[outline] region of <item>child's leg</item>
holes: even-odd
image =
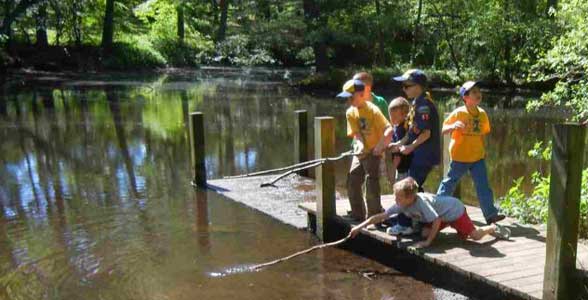
[[[385,162],[386,172],[390,186],[391,189],[392,187],[396,181],[397,164],[395,162],[395,158],[399,156],[393,156],[391,152],[390,151],[386,151]]]
[[[464,163],[452,161],[450,163],[449,170],[447,174],[440,184],[437,191],[437,195],[452,196],[455,190],[457,184],[463,175],[468,171],[469,165],[468,163]]]
[[[347,184],[349,200],[353,217],[359,221],[365,219],[365,208],[362,190],[362,188],[365,178],[365,173],[360,161],[358,157],[354,155],[351,165],[347,180]]]
[[[494,226],[493,224],[491,225],[478,228],[470,233],[469,237],[474,240],[479,240],[485,236],[489,234],[493,236],[496,230],[495,224]]]
[[[484,159],[483,159],[472,164],[470,171],[472,176],[481,208],[484,216],[487,220],[497,215],[498,211],[494,205],[493,198],[493,194],[488,181],[486,165]]]
[[[361,163],[364,169],[365,173],[367,173],[366,180],[366,193],[367,215],[368,218],[383,211],[381,204],[379,178],[380,170],[379,168],[381,157],[369,154],[365,159],[361,161]]]

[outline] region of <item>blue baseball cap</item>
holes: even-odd
[[[470,91],[473,87],[478,85],[481,82],[479,81],[466,81],[459,89],[459,93],[461,97],[464,97],[466,93]]]
[[[348,98],[352,96],[354,92],[364,91],[365,89],[365,85],[362,81],[355,79],[351,79],[353,80],[349,80],[343,85],[342,92],[336,95],[338,96],[335,97],[342,98]]]
[[[391,78],[395,81],[403,82],[405,81],[409,81],[413,82],[422,86],[425,86],[427,83],[427,78],[423,71],[419,69],[411,69],[407,71],[402,75]]]

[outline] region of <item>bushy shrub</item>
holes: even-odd
[[[516,218],[522,222],[532,224],[543,224],[547,222],[548,216],[549,191],[550,187],[550,176],[545,176],[538,171],[531,174],[531,182],[533,185],[533,191],[528,195],[523,192],[521,187],[525,178],[521,177],[514,181],[514,185],[511,187],[506,195],[500,199],[500,205],[503,212],[512,217]],[[583,238],[588,237],[588,169],[584,169],[582,176],[582,185],[580,201],[580,213],[579,236]],[[551,145],[543,147],[541,142],[535,144],[535,148],[530,151],[528,156],[543,160],[549,160],[551,156]]]
[[[216,50],[217,55],[212,59],[216,62],[222,62],[237,65],[246,65],[244,66],[274,64],[275,61],[267,50],[250,44],[250,40],[248,36],[243,34],[237,34],[228,37],[222,42],[217,45]]]
[[[123,70],[127,70],[131,68],[146,68],[161,67],[166,65],[167,61],[153,46],[146,38],[136,38],[114,43],[111,52],[105,55],[103,62],[104,66],[110,69]]]

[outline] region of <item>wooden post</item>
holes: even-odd
[[[577,276],[576,261],[579,219],[579,209],[586,128],[578,124],[558,124],[553,126],[553,133],[549,200],[546,249],[546,258],[544,274],[543,299],[549,300],[578,299],[581,286]]]
[[[451,138],[450,133],[445,135],[441,135],[442,141],[442,152],[441,150],[442,156],[443,165],[442,172],[442,180],[447,174],[449,170],[450,160],[449,146]],[[453,196],[462,200],[461,197],[461,184],[459,181],[456,186],[454,191]],[[451,114],[449,113],[444,113],[444,120]],[[441,129],[442,131],[443,120],[441,120]]]
[[[296,121],[295,144],[294,150],[295,156],[295,162],[298,163],[304,162],[309,160],[308,141],[308,115],[306,110],[295,110],[296,116]],[[296,173],[301,176],[308,177],[308,169],[304,169]]]
[[[317,198],[316,233],[320,240],[326,242],[332,239],[333,235],[331,222],[336,213],[335,192],[335,180],[334,167],[332,163],[326,163],[318,167],[316,173]],[[333,117],[316,117],[314,126],[315,130],[315,158],[331,157],[335,155],[335,121]]]
[[[191,155],[194,171],[194,177],[193,184],[199,187],[206,187],[206,178],[205,155],[204,125],[203,113],[199,112],[191,112],[190,115],[190,135],[192,144],[191,151]]]

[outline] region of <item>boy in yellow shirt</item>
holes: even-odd
[[[443,123],[442,134],[451,134],[449,149],[451,161],[448,172],[438,188],[437,195],[448,196],[452,195],[458,182],[463,175],[469,171],[474,182],[481,208],[487,223],[492,224],[504,219],[504,215],[499,213],[493,202],[493,194],[488,181],[485,159],[485,149],[484,136],[491,132],[490,123],[486,112],[478,106],[483,98],[477,81],[467,81],[460,88],[460,94],[465,104],[452,112]]]
[[[390,143],[392,136],[392,128],[377,106],[366,100],[372,95],[365,91],[365,85],[362,81],[353,79],[346,82],[343,87],[343,91],[336,96],[346,99],[350,105],[346,112],[347,126],[347,135],[354,139],[354,152],[363,154],[353,157],[347,180],[349,199],[351,207],[351,217],[360,222],[366,218],[366,208],[363,197],[362,186],[366,181],[366,191],[367,217],[380,213],[383,209],[380,201],[379,168],[381,156],[386,147]]]

